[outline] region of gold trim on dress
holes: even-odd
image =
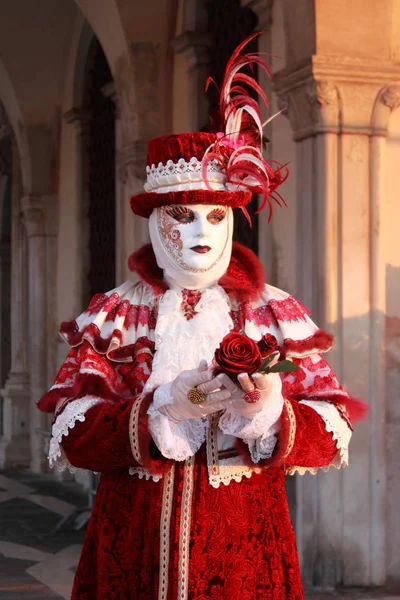
[[[284,455],[282,458],[283,463],[290,454],[293,448],[295,442],[297,422],[296,424],[296,417],[292,406],[290,401],[285,398],[285,405],[287,410],[289,422],[289,433],[288,444]]]
[[[222,411],[209,415],[209,425],[207,439],[207,461],[209,482],[212,487],[217,488],[222,484],[227,485],[232,481],[240,482],[243,477],[250,478],[253,473],[260,473],[263,469],[255,466],[250,467],[244,463],[244,458],[239,455],[220,459],[218,448],[218,424]]]
[[[175,468],[175,464],[173,464],[167,474],[164,475],[164,484],[162,502],[162,509],[160,523],[160,559],[159,582],[159,589],[158,600],[167,600],[168,592],[169,559],[170,549],[170,526],[172,510]]]
[[[140,466],[142,463],[140,449],[138,429],[139,427],[139,418],[140,410],[143,399],[143,396],[135,401],[132,407],[130,415],[129,424],[129,436],[132,453],[134,459]]]
[[[189,563],[190,543],[191,514],[194,480],[194,471],[195,457],[192,456],[185,461],[184,470],[183,486],[181,510],[180,527],[179,558],[179,565],[178,574],[179,578],[178,585],[178,600],[187,600],[188,596]]]

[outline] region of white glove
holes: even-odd
[[[221,390],[221,384],[217,377],[213,377],[212,371],[208,370],[207,361],[201,361],[199,367],[195,369],[181,372],[170,384],[161,385],[154,394],[162,394],[169,389],[170,403],[162,405],[158,408],[159,412],[163,413],[172,421],[176,423],[188,419],[196,419],[204,417],[211,413],[226,409],[231,403],[231,392],[226,388]],[[206,397],[204,402],[200,404],[193,404],[188,397],[188,392],[194,388],[206,383],[209,385],[210,393],[206,392]]]
[[[221,374],[216,377],[219,383],[219,388],[221,392],[225,390],[229,391],[231,395],[231,402],[230,407],[242,416],[248,419],[252,419],[255,415],[263,410],[265,405],[270,401],[272,403],[282,403],[281,393],[277,393],[277,386],[281,391],[281,381],[279,373],[265,375],[261,373],[255,373],[250,377],[247,373],[243,373],[238,376],[239,386],[235,383],[225,374]],[[215,390],[215,380],[198,385],[199,390],[205,393]],[[246,393],[258,391],[259,399],[255,402],[250,403],[245,400]],[[271,409],[276,408],[271,405]]]

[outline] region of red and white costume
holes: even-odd
[[[101,472],[100,481],[75,580],[73,600],[207,600],[301,600],[303,595],[296,548],[284,487],[285,474],[347,465],[352,416],[359,408],[341,386],[322,354],[331,348],[331,337],[316,327],[303,305],[284,292],[266,284],[263,269],[255,254],[242,246],[232,243],[228,216],[227,244],[212,270],[187,270],[181,257],[175,266],[164,263],[152,232],[153,247],[149,244],[130,257],[130,268],[141,276],[138,284],[127,282],[108,293],[95,296],[84,313],[74,321],[62,324],[61,333],[71,349],[51,389],[39,402],[40,409],[55,412],[49,459],[52,465]],[[275,335],[282,354],[300,366],[296,372],[274,375],[270,401],[253,418],[246,418],[229,407],[207,416],[173,422],[161,409],[171,402],[170,383],[184,370],[197,368],[200,358],[210,362],[222,338],[230,331],[242,332],[258,341],[266,332]],[[251,198],[249,190],[228,185],[223,171],[206,165],[214,184],[200,182],[204,173],[199,167],[206,148],[216,140],[211,134],[180,134],[150,143],[147,192],[132,200],[134,211],[146,217],[163,205],[193,205],[244,206]],[[159,152],[155,161],[150,153]]]

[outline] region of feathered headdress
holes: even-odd
[[[217,140],[206,150],[203,160],[203,178],[207,181],[208,166],[212,161],[225,171],[227,177],[226,188],[232,190],[248,190],[263,195],[257,214],[268,206],[268,223],[272,215],[273,201],[280,206],[287,206],[277,189],[288,177],[288,168],[273,161],[267,161],[263,156],[263,129],[279,112],[263,122],[259,102],[250,95],[249,89],[255,91],[264,105],[269,108],[268,98],[254,77],[243,72],[244,67],[249,67],[253,72],[255,64],[271,78],[272,74],[269,65],[259,52],[240,55],[242,50],[257,36],[264,32],[256,32],[249,36],[237,47],[227,64],[220,89],[219,110],[224,131],[217,133]],[[212,78],[208,78],[206,85],[206,92],[211,84],[217,85]],[[246,207],[241,208],[250,222]]]
[[[149,140],[148,147],[147,179],[142,193],[137,194],[130,199],[133,213],[148,218],[155,208],[167,205],[212,204],[240,208],[251,223],[246,207],[252,200],[252,193],[259,193],[263,196],[257,213],[269,206],[269,221],[271,217],[273,202],[281,206],[286,205],[277,190],[289,174],[287,168],[263,158],[263,128],[273,117],[262,123],[260,104],[250,95],[253,90],[260,98],[262,103],[269,106],[267,97],[253,76],[242,71],[247,65],[252,71],[256,65],[271,77],[270,66],[259,53],[240,54],[246,46],[259,32],[249,37],[237,47],[227,65],[221,87],[219,108],[223,131],[216,133],[202,131],[172,134]],[[207,88],[212,80],[208,79]]]

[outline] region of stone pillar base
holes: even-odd
[[[3,401],[3,434],[0,438],[0,468],[4,468],[25,467],[29,466],[30,460],[29,409],[30,396],[29,387],[29,378],[27,373],[16,373],[11,372],[4,389],[0,391]]]
[[[10,440],[3,436],[0,439],[0,469],[28,468],[30,465],[30,439],[28,435],[23,435],[19,436],[15,436]]]

